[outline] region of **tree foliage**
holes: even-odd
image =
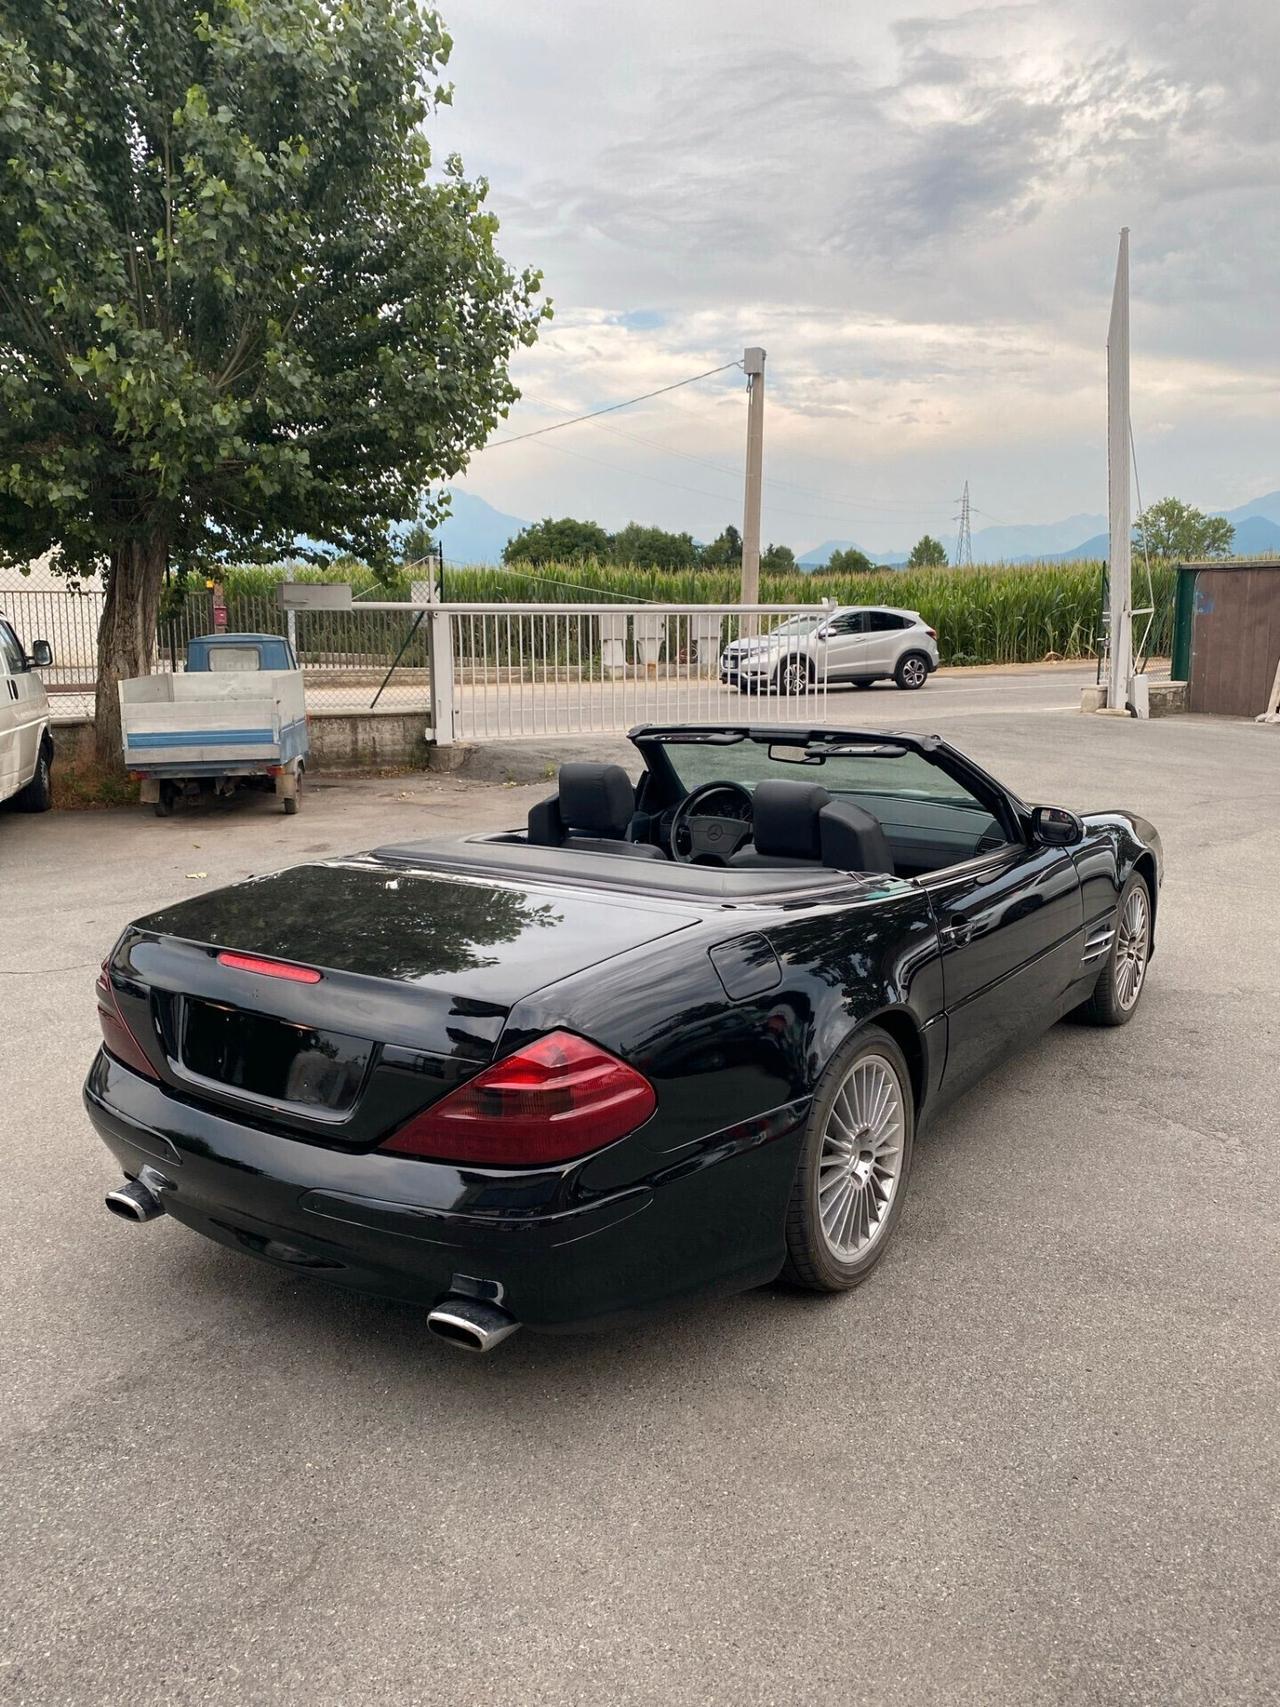
[[[941,542],[926,533],[916,543],[912,548],[908,558],[908,567],[945,567],[948,562],[946,550]]]
[[[1235,529],[1224,516],[1211,516],[1174,498],[1165,498],[1147,507],[1138,517],[1133,536],[1134,549],[1145,549],[1149,555],[1169,560],[1225,557],[1231,553]]]
[[[646,526],[631,521],[612,538],[609,554],[611,561],[623,565],[633,565],[644,568],[675,569],[691,567],[698,561],[698,549],[690,534],[671,532],[655,526]]]
[[[742,538],[738,529],[730,523],[715,540],[704,546],[700,555],[700,562],[707,567],[722,567],[742,564]]]
[[[866,553],[855,547],[834,550],[825,566],[825,572],[842,575],[873,572],[874,566]]]
[[[429,568],[438,561],[440,554],[440,545],[438,533],[419,520],[410,528],[399,543],[397,552],[398,564],[401,568],[414,568],[422,565],[424,579]]]
[[[593,522],[564,517],[557,520],[545,516],[540,522],[529,524],[508,542],[503,551],[503,562],[509,565],[526,563],[534,566],[549,563],[573,563],[589,560],[603,561],[608,555],[612,539],[605,529]]]
[[[701,567],[712,568],[735,567],[741,564],[742,544],[740,532],[730,524],[714,542],[700,548],[688,532],[678,533],[632,521],[612,536],[597,523],[564,516],[558,520],[547,517],[522,529],[503,549],[504,565],[594,562],[650,570],[677,571]],[[795,554],[786,545],[770,545],[762,557],[762,568],[776,573],[795,569]]]
[[[451,43],[434,11],[412,0],[7,0],[0,18],[0,561],[24,563],[50,549],[71,575],[106,567],[108,596],[99,648],[99,750],[115,745],[115,675],[149,668],[159,590],[166,566],[278,556],[301,534],[382,566],[392,561],[390,525],[419,512],[426,488],[459,473],[517,395],[506,373],[510,351],[536,336],[538,276],[513,273],[497,252],[484,181],[468,182],[456,157],[435,172],[421,124],[450,92],[439,83]]]

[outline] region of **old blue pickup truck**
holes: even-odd
[[[161,816],[170,815],[178,798],[208,793],[228,795],[244,788],[274,791],[286,814],[297,813],[309,744],[302,674],[288,639],[274,634],[216,633],[188,641],[186,671],[127,679],[120,684],[124,761],[131,775],[142,783],[141,798]]]

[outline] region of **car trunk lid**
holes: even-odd
[[[121,1012],[163,1082],[189,1101],[236,1110],[236,1118],[340,1147],[367,1147],[493,1060],[510,1006],[539,988],[684,927],[697,915],[672,906],[632,905],[628,898],[398,869],[367,859],[304,866],[194,898],[140,920],[120,941],[109,972]]]

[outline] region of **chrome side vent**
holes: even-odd
[[[1096,923],[1088,928],[1086,932],[1082,961],[1086,965],[1105,957],[1109,952],[1115,937],[1114,915],[1111,919]]]

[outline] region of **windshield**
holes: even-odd
[[[796,615],[786,619],[775,628],[769,631],[770,635],[780,636],[801,634],[810,630],[818,624],[821,619],[821,613]]]
[[[689,792],[704,783],[720,780],[739,783],[750,791],[763,779],[777,779],[818,783],[835,797],[893,796],[988,812],[957,780],[916,752],[894,746],[891,735],[858,751],[830,754],[808,753],[803,745],[745,739],[730,743],[663,741],[664,751],[684,791]]]

